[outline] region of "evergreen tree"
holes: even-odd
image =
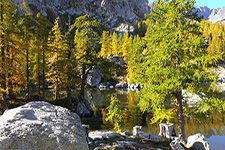
[[[77,28],[76,31],[74,40],[76,52],[77,61],[79,66],[81,66],[81,76],[80,74],[81,80],[80,99],[80,100],[84,100],[85,90],[85,84],[87,77],[87,75],[92,68],[97,64],[99,60],[95,48],[97,45],[100,38],[100,36],[96,30],[96,29],[101,27],[100,23],[95,20],[91,20],[88,15],[84,15],[77,18],[75,23],[74,24],[75,27]]]
[[[24,44],[23,48],[25,49],[26,61],[26,81],[27,85],[26,83],[27,89],[27,98],[30,99],[31,92],[30,87],[30,79],[29,64],[30,60],[29,59],[29,46],[28,48],[29,43],[29,39],[30,39],[32,35],[31,31],[32,31],[30,26],[29,25],[32,21],[33,19],[31,15],[30,11],[27,6],[26,2],[23,0],[23,4],[24,10],[22,17],[22,36],[24,37],[23,46]]]
[[[118,40],[118,50],[119,56],[122,56],[122,52],[121,51],[123,43],[123,36],[120,32]]]
[[[122,56],[123,56],[125,61],[127,61],[127,58],[129,46],[129,33],[127,31],[124,35],[123,40],[122,44],[123,42],[121,49]]]
[[[37,73],[38,75],[38,81],[39,99],[46,100],[45,95],[45,82],[46,74],[45,76],[47,69],[46,58],[45,58],[47,53],[47,49],[48,35],[49,31],[48,29],[50,26],[49,22],[47,20],[44,16],[39,13],[38,13],[35,18],[35,29],[34,27],[35,32],[35,36],[39,42],[35,44],[38,45],[39,48],[38,49],[36,52],[38,52],[38,61],[37,59],[38,68],[39,68]],[[42,98],[40,93],[41,91],[41,81],[42,83]]]
[[[135,67],[137,64],[137,63],[141,57],[140,55],[143,53],[141,53],[143,50],[143,42],[141,38],[140,38],[138,34],[137,36],[134,37],[133,41],[130,41],[129,51],[128,56],[127,66],[129,81],[129,83],[133,83],[134,82],[133,75],[136,71],[135,72]]]
[[[71,89],[72,91],[72,85],[74,81],[73,74],[74,68],[76,68],[77,67],[76,62],[76,58],[74,56],[75,52],[74,54],[74,49],[72,48],[73,46],[73,40],[71,34],[72,29],[71,26],[71,18],[72,17],[68,16],[68,29],[67,38],[66,38],[68,42],[69,46],[68,44],[68,49],[67,64],[66,69],[67,67],[67,78],[66,82],[67,92],[67,96],[69,105],[72,105],[72,94]]]
[[[0,47],[1,51],[0,56],[1,63],[0,64],[0,82],[1,86],[0,88],[0,92],[2,92],[3,99],[2,106],[2,111],[4,112],[8,107],[9,102],[7,98],[7,91],[11,93],[12,87],[12,68],[13,58],[15,53],[14,48],[14,42],[18,41],[15,35],[18,28],[17,27],[17,18],[15,14],[17,9],[13,4],[12,0],[2,0],[0,4],[0,26],[1,24],[0,31]]]
[[[53,87],[56,89],[55,94],[55,99],[59,99],[60,97],[60,88],[62,87],[63,79],[65,78],[66,74],[64,69],[66,52],[68,46],[64,39],[59,26],[59,19],[58,17],[55,21],[54,25],[48,39],[48,48],[50,52],[49,53],[48,59],[49,71],[49,82],[50,80],[53,84]]]
[[[109,31],[103,31],[102,37],[100,43],[102,44],[101,47],[100,56],[102,57],[106,57],[107,55],[111,55],[110,50],[109,46],[110,47],[109,43],[110,45],[109,40]]]
[[[108,106],[109,112],[107,114],[106,121],[109,121],[113,122],[114,126],[114,130],[119,133],[122,133],[121,127],[123,120],[123,112],[121,108],[121,104],[117,97],[116,96],[112,96],[111,99],[110,105]]]
[[[112,54],[116,56],[120,55],[119,54],[118,47],[118,37],[117,39],[118,36],[116,32],[114,30],[112,37],[112,41],[111,39],[112,43],[112,47],[111,45],[112,49]]]
[[[146,38],[147,49],[143,51],[143,53],[135,68],[135,77],[136,81],[143,84],[143,88],[140,93],[140,97],[141,97],[139,105],[143,111],[150,111],[154,112],[153,122],[166,120],[170,121],[171,116],[174,112],[174,109],[169,107],[173,99],[176,99],[177,112],[178,116],[178,132],[180,141],[185,144],[186,140],[184,126],[184,119],[182,99],[183,99],[182,90],[187,89],[187,90],[197,94],[213,92],[216,82],[214,72],[209,70],[209,64],[213,63],[222,58],[222,54],[215,55],[215,54],[208,55],[202,34],[200,31],[200,24],[201,18],[199,18],[194,10],[194,0],[173,0],[169,1],[165,0],[156,1],[156,5],[152,10],[148,17],[149,21],[148,33],[149,37]],[[207,103],[209,107],[211,102],[218,100],[208,97]],[[206,108],[200,107],[199,111],[204,111]],[[204,86],[210,81],[209,87]]]
[[[74,39],[76,54],[77,61],[77,65],[80,66],[80,77],[81,81],[80,86],[80,100],[84,100],[85,88],[85,84],[87,77],[88,72],[93,69],[99,69],[103,71],[101,72],[105,72],[105,75],[110,73],[108,64],[110,64],[107,59],[103,59],[103,58],[98,56],[97,50],[96,48],[98,47],[100,38],[100,34],[98,33],[101,33],[102,26],[98,21],[94,20],[91,19],[88,15],[84,15],[77,18],[76,21],[73,26],[77,27]]]

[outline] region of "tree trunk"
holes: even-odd
[[[67,94],[68,102],[70,106],[72,105],[72,101],[71,90],[71,82],[66,83],[68,84],[67,87]],[[71,57],[71,51],[72,47],[71,49],[71,44],[70,29],[70,15],[69,17],[69,23],[68,21],[69,27],[69,41],[68,39],[69,43],[69,48],[68,57],[68,61],[70,61]],[[71,79],[71,73],[69,72],[73,69],[70,67],[70,64],[68,69],[67,76],[67,81],[70,81]]]
[[[176,96],[177,100],[177,104],[178,116],[178,132],[179,138],[181,142],[181,143],[185,144],[187,143],[186,140],[184,125],[184,118],[183,113],[182,98],[182,92],[180,91],[178,92],[177,92]]]
[[[26,40],[26,70],[27,84],[27,91],[28,99],[30,99],[30,87],[29,74],[29,55],[27,41],[27,33],[25,33],[26,38],[25,36]]]
[[[55,100],[58,100],[59,98],[59,87],[58,80],[57,78],[56,85],[55,98]]]
[[[45,35],[44,37],[44,41],[42,42],[44,42],[43,46],[44,44],[43,53],[43,64],[42,68],[43,66],[42,71],[43,71],[42,80],[42,93],[43,95],[42,100],[45,101],[46,101],[45,92],[45,50],[47,49],[46,46],[45,41],[46,43],[45,39]]]
[[[1,48],[2,66],[1,71],[2,69],[1,79],[2,79],[1,83],[1,87],[4,91],[2,93],[3,97],[2,106],[2,112],[4,112],[7,108],[8,110],[8,101],[6,95],[6,81],[5,66],[5,47],[4,47],[5,45],[4,36],[2,32],[1,38],[1,42],[2,46]],[[1,9],[1,25],[3,22],[4,21],[3,14],[3,5],[2,3],[0,7]],[[4,25],[0,26],[2,27]],[[4,30],[3,28],[2,30]]]
[[[15,98],[13,93],[13,89],[12,82],[10,79],[12,76],[9,72],[8,76],[8,80],[9,78],[8,83],[8,87],[9,85],[8,92],[10,100],[14,99]]]
[[[85,64],[83,64],[82,71],[82,80],[80,94],[80,100],[84,100],[85,96],[85,86],[86,76],[87,76],[85,72],[86,68]]]
[[[38,92],[39,100],[41,100],[41,83],[40,80],[41,82],[40,69],[40,55],[38,51]]]
[[[69,86],[71,85],[67,86],[67,94],[68,102],[70,106],[72,105],[72,101],[71,90],[71,86]]]
[[[13,89],[12,80],[11,79],[12,75],[9,71],[8,74],[8,93],[10,100],[14,99],[15,98],[13,93]],[[10,55],[9,48],[7,51],[9,60],[9,64],[10,68],[13,68],[13,62],[14,57],[13,53],[11,57]]]

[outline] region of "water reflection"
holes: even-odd
[[[137,93],[130,91],[123,90],[117,91],[114,89],[109,89],[101,91],[97,89],[89,89],[86,94],[87,98],[92,104],[94,107],[96,117],[99,112],[100,115],[101,124],[98,125],[98,129],[100,127],[104,130],[112,130],[113,126],[108,122],[105,121],[106,115],[108,110],[106,109],[110,103],[110,97],[113,95],[117,95],[117,98],[122,102],[122,108],[124,112],[124,123],[123,130],[128,130],[132,131],[133,126],[138,125],[143,126],[142,130],[149,133],[158,134],[159,132],[158,124],[151,124],[152,113],[142,113],[138,106],[139,99],[138,101]],[[203,133],[207,140],[211,142],[210,147],[213,142],[213,145],[217,145],[220,140],[215,140],[215,137],[224,140],[225,132],[225,127],[224,114],[220,114],[216,112],[205,114],[190,115],[193,110],[190,109],[186,112],[189,117],[185,117],[185,128],[186,136],[192,135],[198,133]],[[175,113],[174,119],[170,121],[175,124],[175,127],[177,127],[177,118]],[[96,130],[90,125],[92,129],[90,130]]]
[[[210,138],[206,139],[208,142],[210,146],[211,150],[221,150],[225,149],[225,136],[211,136]]]

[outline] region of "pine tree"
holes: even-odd
[[[71,30],[72,32],[71,23],[71,18],[72,17],[68,16],[68,36],[67,34],[68,38],[67,37],[68,44],[68,48],[67,65],[67,72],[66,70],[67,74],[67,78],[66,82],[67,90],[67,96],[69,105],[72,105],[72,87],[73,81],[74,81],[72,77],[73,75],[73,68],[74,68],[78,67],[76,65],[76,59],[72,59],[74,58],[73,56],[74,54],[72,46],[73,46],[73,40],[71,36]]]
[[[118,36],[116,32],[114,30],[112,37],[112,41],[111,39],[112,43],[112,47],[111,45],[112,49],[112,54],[116,56],[120,55],[119,54],[118,47],[118,37],[117,39]]]
[[[122,56],[123,56],[125,61],[127,61],[127,58],[129,46],[129,34],[127,31],[124,35],[123,41],[122,44],[123,42],[121,49]]]
[[[120,32],[118,40],[118,50],[119,56],[123,57],[122,56],[122,51],[121,51],[123,43],[123,36]]]
[[[50,80],[53,84],[54,89],[55,87],[55,99],[60,99],[60,87],[62,87],[63,78],[65,78],[66,74],[65,70],[63,69],[64,67],[66,52],[67,47],[68,47],[66,42],[64,40],[62,35],[61,30],[59,26],[59,18],[56,18],[55,22],[48,40],[48,48],[50,52],[49,53],[48,59],[49,71],[49,82]]]
[[[138,35],[134,37],[133,41],[130,41],[129,51],[128,56],[127,66],[129,81],[129,83],[133,83],[134,82],[133,75],[136,71],[135,70],[135,66],[136,66],[138,61],[141,56],[139,56],[143,53],[141,53],[143,50],[143,44],[144,46],[142,39],[138,36],[140,35]]]
[[[143,84],[143,88],[140,93],[141,100],[139,104],[143,112],[144,111],[150,111],[154,112],[153,122],[166,120],[169,122],[172,114],[174,113],[174,109],[169,107],[173,99],[176,99],[177,112],[178,116],[178,132],[180,141],[186,144],[186,140],[184,126],[184,119],[182,99],[183,99],[182,90],[187,89],[187,90],[197,94],[206,93],[212,93],[216,82],[214,73],[209,70],[209,64],[211,64],[222,58],[222,54],[214,55],[215,54],[208,55],[202,34],[200,31],[200,25],[199,23],[201,20],[194,11],[194,0],[173,0],[169,1],[165,0],[156,1],[156,6],[151,11],[148,17],[149,21],[148,33],[150,36],[146,40],[147,49],[143,51],[143,53],[139,59],[140,59],[137,63],[135,75],[136,81]],[[208,97],[208,102],[214,101],[218,99]],[[206,83],[210,80],[210,86],[206,87],[202,82]],[[199,111],[203,111],[206,109],[200,106]],[[211,105],[207,102],[207,106]]]
[[[29,59],[29,49],[28,44],[29,46],[29,40],[31,36],[32,36],[30,30],[31,32],[31,29],[29,25],[32,21],[32,17],[30,11],[27,6],[26,2],[23,0],[23,4],[24,10],[22,17],[22,35],[24,37],[23,46],[24,44],[23,48],[25,49],[26,61],[26,78],[27,86],[26,84],[27,88],[27,98],[30,99],[30,94],[31,96],[30,91],[31,93],[30,86],[30,79],[29,64],[30,60]]]
[[[12,60],[14,56],[15,51],[13,51],[14,47],[15,46],[11,43],[17,42],[13,40],[18,40],[15,38],[11,38],[15,35],[18,28],[17,25],[17,21],[16,12],[17,8],[11,4],[13,4],[14,3],[10,0],[2,0],[0,4],[0,26],[1,24],[0,31],[0,47],[1,51],[0,56],[1,63],[0,64],[0,83],[1,85],[0,90],[2,93],[3,98],[2,107],[2,111],[4,112],[8,107],[9,102],[7,98],[7,90],[11,96],[12,89],[12,68],[13,62]]]
[[[109,42],[109,31],[103,31],[102,37],[100,43],[102,44],[100,54],[100,56],[105,57],[109,54],[110,56],[111,54],[109,50],[109,45],[110,47]]]
[[[39,59],[38,62],[39,69],[38,71],[38,75],[39,95],[39,99],[46,100],[45,95],[45,82],[46,74],[45,76],[47,70],[47,66],[45,58],[47,53],[47,42],[49,30],[48,29],[50,26],[49,22],[47,20],[42,14],[38,13],[35,18],[35,29],[34,27],[35,32],[35,36],[36,36],[39,43],[36,44],[39,45],[39,49],[37,50]],[[40,93],[41,91],[41,81],[42,83],[42,98]]]
[[[100,34],[98,33],[101,33],[102,25],[96,20],[92,20],[88,15],[84,15],[77,18],[76,21],[73,26],[77,27],[75,34],[74,41],[76,53],[77,63],[78,66],[80,66],[80,100],[84,100],[85,90],[85,84],[89,71],[95,68],[98,68],[107,74],[111,73],[109,71],[108,60],[104,59],[103,58],[98,56],[97,49],[95,49],[99,46]]]

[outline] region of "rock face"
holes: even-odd
[[[100,70],[98,69],[96,70],[91,70],[87,76],[86,83],[90,85],[91,86],[95,87],[99,86],[99,85],[101,81],[102,76]]]
[[[210,21],[214,23],[217,22],[225,23],[225,7],[224,7],[220,9],[216,9],[215,13],[216,11],[215,15],[211,15],[209,19]]]
[[[209,19],[211,14],[214,15],[212,13],[214,10],[214,14],[216,9],[211,9],[205,6],[203,7],[198,7],[196,10],[198,11],[198,15],[201,16],[203,16],[207,21]]]
[[[87,150],[88,148],[85,135],[81,125],[80,118],[74,113],[65,108],[57,106],[52,105],[46,102],[31,102],[27,104],[14,109],[9,110],[4,113],[0,118],[0,149],[3,150],[11,150],[9,149],[18,150],[24,149],[35,150],[60,150],[62,149]]]
[[[202,7],[196,8],[196,11],[198,11],[198,15],[201,16],[203,16],[203,18],[210,21],[214,23],[217,22],[219,22],[224,23],[225,21],[225,7],[221,8],[211,9],[205,6],[206,7]]]
[[[45,16],[46,16],[50,15],[50,11],[54,13],[57,16],[63,15],[67,13],[71,15],[71,16],[76,15],[81,15],[88,14],[103,23],[107,25],[111,28],[116,27],[118,27],[120,23],[128,23],[135,24],[137,20],[141,21],[139,20],[145,15],[143,14],[147,14],[150,12],[150,8],[148,5],[148,1],[146,0],[134,0],[130,1],[126,0],[81,0],[83,1],[77,0],[25,0],[32,12],[39,11]],[[14,4],[20,6],[20,10],[23,10],[23,0],[14,0]]]

